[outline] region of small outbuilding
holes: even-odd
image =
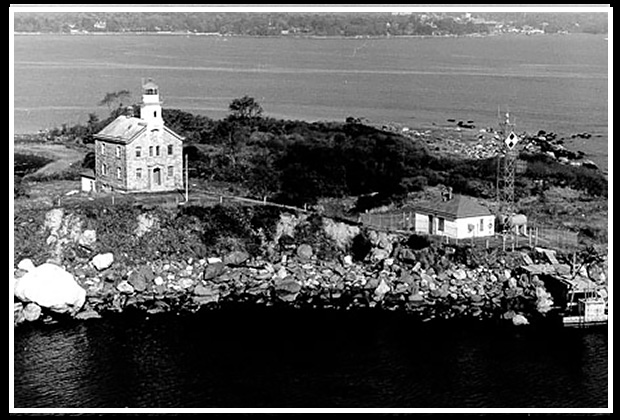
[[[415,215],[415,233],[446,236],[457,239],[493,236],[495,232],[495,216],[485,207],[476,202],[473,198],[448,192],[437,200],[419,203],[413,206]]]
[[[81,173],[81,190],[84,192],[96,192],[96,178],[94,170],[90,169]]]

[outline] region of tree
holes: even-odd
[[[123,101],[130,99],[131,95],[130,91],[126,90],[122,90],[115,92],[110,92],[106,93],[104,97],[98,104],[100,106],[106,105],[110,111],[114,105],[118,103],[117,108],[121,108],[123,105]]]
[[[260,117],[263,112],[262,106],[253,98],[246,95],[244,97],[235,99],[230,103],[229,108],[231,115],[237,118],[244,119]]]

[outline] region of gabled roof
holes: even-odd
[[[95,138],[105,140],[122,143],[128,143],[145,131],[147,127],[147,123],[140,118],[121,115],[94,136]]]
[[[460,195],[454,195],[452,199],[447,201],[437,200],[419,203],[413,206],[414,210],[421,213],[436,215],[455,219],[462,218],[482,216],[488,216],[492,214],[487,208],[477,203],[476,201],[469,197]]]
[[[147,122],[139,118],[121,115],[103,129],[98,133],[93,136],[97,139],[104,140],[117,143],[128,144],[144,132],[148,127]],[[164,125],[163,130],[169,133],[178,139],[182,141],[185,139]]]

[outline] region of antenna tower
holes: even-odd
[[[510,221],[510,217],[514,215],[514,186],[518,152],[515,147],[520,138],[514,133],[515,123],[511,122],[509,112],[506,112],[503,120],[499,121],[500,131],[500,141],[502,141],[504,156],[498,159],[498,194],[499,214],[506,216]]]

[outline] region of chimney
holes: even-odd
[[[443,201],[448,201],[452,200],[452,187],[446,187],[446,191],[442,194]]]
[[[125,108],[125,112],[124,114],[125,116],[130,118],[134,116],[134,111],[133,106],[128,106]]]

